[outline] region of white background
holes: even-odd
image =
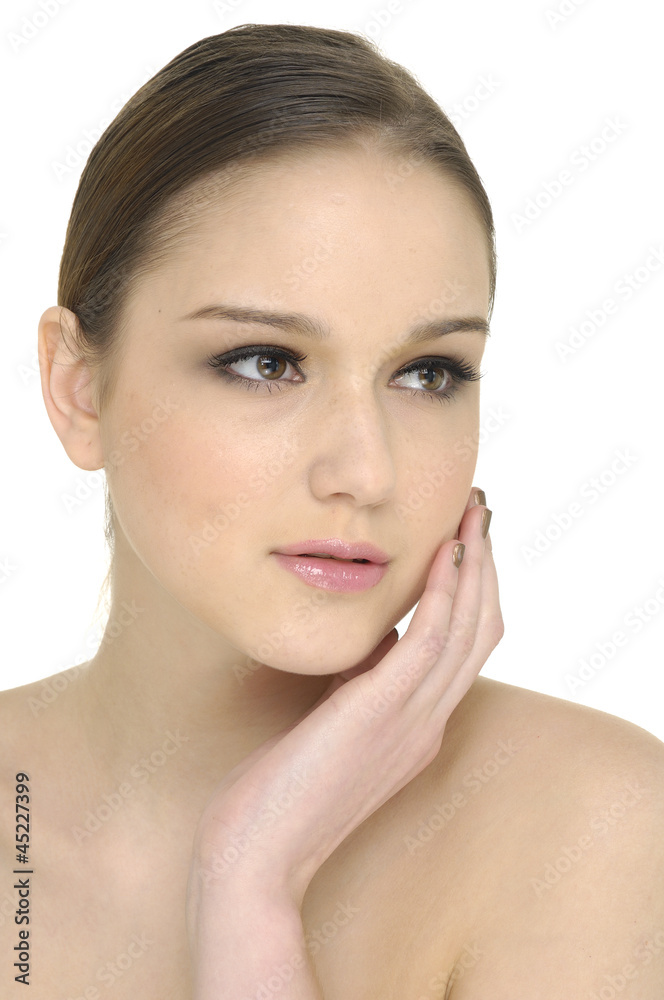
[[[75,151],[155,71],[196,40],[244,22],[292,22],[359,30],[378,41],[385,54],[408,67],[455,121],[489,193],[495,215],[499,264],[496,305],[482,369],[482,436],[475,482],[486,490],[506,634],[482,671],[486,676],[588,705],[630,720],[664,739],[662,700],[664,565],[662,538],[662,328],[659,305],[663,284],[661,29],[651,1],[489,0],[447,3],[436,0],[302,2],[131,0],[42,0],[12,0],[0,14],[2,113],[0,256],[4,315],[0,375],[3,486],[0,507],[1,688],[15,687],[92,657],[105,615],[94,615],[106,568],[102,474],[82,471],[70,462],[48,420],[37,373],[37,324],[44,309],[56,303],[58,267],[71,205],[87,151],[77,163]],[[564,362],[555,349],[586,321],[580,347]],[[597,651],[619,629],[626,641],[611,657]],[[545,192],[565,168],[572,180],[553,197]],[[554,523],[576,501],[579,513],[563,530]],[[590,680],[580,678],[581,661],[595,654]],[[83,501],[69,512],[62,497],[78,491]],[[603,492],[593,501],[586,485],[599,476]],[[630,623],[639,605],[647,618],[638,632]],[[627,467],[610,471],[619,452],[631,455]],[[610,120],[617,125],[611,142],[598,139]],[[633,275],[639,287],[627,298],[625,275]],[[72,167],[60,178],[55,169],[69,154]],[[602,301],[611,298],[617,306],[611,316],[602,311]],[[525,557],[540,533],[541,552]],[[518,224],[530,198],[532,219]],[[590,144],[592,163],[581,151]]]

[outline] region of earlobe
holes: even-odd
[[[104,461],[99,422],[92,398],[92,376],[89,366],[81,359],[74,357],[70,346],[74,343],[77,318],[73,312],[64,307],[52,306],[45,310],[39,322],[38,337],[38,351],[42,392],[49,418],[71,461],[80,468],[86,470],[95,470],[104,467]]]

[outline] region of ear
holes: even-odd
[[[104,466],[99,420],[92,401],[92,374],[88,365],[72,354],[62,333],[61,324],[65,328],[71,341],[78,322],[76,315],[66,307],[52,306],[45,311],[40,319],[38,333],[38,351],[42,392],[49,418],[71,461],[80,468],[86,470],[96,470]]]

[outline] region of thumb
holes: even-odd
[[[323,692],[319,698],[299,719],[280,734],[282,736],[291,731],[325,702],[340,688],[344,686],[347,682],[360,674],[369,670],[379,663],[399,640],[396,626],[385,636],[365,659],[347,670],[334,675],[330,684]]]
[[[371,669],[381,661],[399,640],[399,635],[395,626],[379,643],[369,655],[361,662],[348,670],[341,672],[338,676],[345,680],[349,680]]]

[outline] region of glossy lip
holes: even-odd
[[[297,576],[309,586],[339,593],[349,593],[365,591],[377,585],[388,571],[388,565],[371,562],[356,563],[356,562],[310,556],[292,555],[275,552],[275,559],[282,567]]]
[[[390,557],[377,547],[367,542],[349,543],[337,538],[330,538],[326,539],[312,539],[284,546],[274,552],[286,555],[301,555],[319,553],[335,556],[339,559],[364,559],[375,564],[382,565],[390,562]]]

